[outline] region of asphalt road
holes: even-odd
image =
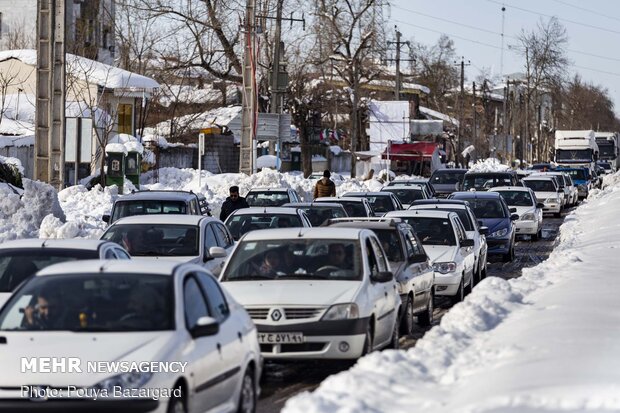
[[[352,362],[316,361],[314,362],[294,362],[280,363],[267,362],[265,366],[265,372],[261,386],[261,395],[258,405],[257,413],[275,413],[280,411],[288,399],[301,392],[314,390],[324,379],[331,375],[347,369],[354,363]],[[488,265],[488,276],[495,276],[507,279],[519,277],[523,268],[532,267],[545,260],[553,249],[563,218],[554,218],[550,216],[543,219],[543,239],[533,242],[525,238],[517,240],[515,251],[515,260],[509,263],[493,260]],[[409,336],[401,338],[400,344],[402,348],[410,348],[430,329],[416,326],[413,333]],[[436,325],[449,309],[449,303],[438,300],[434,315]]]

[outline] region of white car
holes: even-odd
[[[539,203],[534,192],[529,187],[498,187],[488,190],[491,192],[499,192],[502,196],[510,208],[516,208],[516,214],[520,217],[515,222],[517,235],[530,235],[534,241],[538,240],[542,238],[543,212],[544,204]]]
[[[164,258],[180,262],[198,263],[217,276],[234,244],[233,238],[226,226],[216,218],[198,215],[187,215],[165,214],[163,215],[148,215],[125,217],[114,222],[100,238],[115,242],[126,248],[134,258],[157,260]]]
[[[3,339],[0,357],[0,411],[34,411],[48,408],[63,411],[100,411],[107,408],[117,411],[180,412],[252,412],[255,407],[262,365],[256,329],[246,311],[225,292],[214,277],[200,266],[164,261],[89,261],[57,264],[44,269],[17,290],[0,313],[0,335]],[[38,370],[37,366],[44,367],[37,359],[54,356],[59,370]],[[36,361],[25,368],[21,359]]]
[[[4,242],[0,246],[0,307],[8,300],[12,292],[25,280],[40,270],[52,264],[68,261],[95,259],[129,259],[130,257],[127,251],[116,243],[106,241],[86,239],[24,239]]]
[[[566,195],[567,200],[565,204],[566,207],[571,207],[577,205],[578,201],[578,190],[577,186],[573,183],[572,179],[568,173],[557,171],[550,172],[543,172],[530,175],[533,177],[540,176],[555,176],[563,182],[560,186],[564,191]]]
[[[522,181],[525,186],[533,190],[537,199],[543,203],[543,213],[553,213],[556,217],[560,217],[563,205],[564,193],[557,185],[557,178],[551,176],[526,177]]]
[[[390,192],[376,191],[378,192],[348,192],[343,194],[342,197],[359,198],[363,198],[367,199],[372,209],[375,216],[379,217],[383,216],[386,212],[403,209],[403,207],[397,196]]]
[[[486,236],[488,233],[488,228],[484,226],[477,220],[473,211],[469,206],[469,202],[460,200],[450,199],[430,199],[432,200],[416,201],[410,208],[410,210],[417,210],[421,209],[430,210],[440,210],[454,212],[458,215],[467,235],[467,237],[474,240],[474,248],[475,262],[474,271],[475,277],[474,285],[486,277],[487,271],[488,247]]]
[[[288,188],[252,188],[246,195],[245,199],[249,206],[260,207],[268,207],[266,206],[279,207],[286,203],[302,202],[302,200],[295,190]]]
[[[434,210],[408,210],[404,211],[396,211],[386,214],[386,217],[398,217],[411,225],[422,244],[435,270],[435,294],[450,297],[453,303],[462,301],[466,292],[470,292],[474,285],[475,256],[474,249],[474,240],[469,238],[457,214],[453,212]]]
[[[251,207],[239,209],[230,214],[226,220],[225,224],[235,240],[238,240],[241,236],[250,231],[260,229],[295,227],[311,227],[312,225],[305,212],[301,209],[285,207]]]
[[[326,228],[261,230],[248,233],[240,240],[222,272],[220,280],[233,297],[245,307],[257,326],[262,355],[271,359],[355,359],[373,350],[388,347],[398,348],[401,301],[397,284],[376,234],[369,229]]]

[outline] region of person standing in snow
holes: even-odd
[[[225,221],[228,216],[238,209],[246,208],[250,207],[244,197],[239,196],[239,190],[238,186],[231,186],[229,190],[229,196],[222,205],[220,215],[220,220]]]
[[[316,184],[314,191],[313,197],[314,199],[322,197],[336,197],[336,189],[335,184],[330,178],[331,175],[329,170],[325,170],[323,174],[323,178],[319,180]]]

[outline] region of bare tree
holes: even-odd
[[[24,29],[28,27],[24,19],[22,19],[21,22],[15,22],[15,24],[11,24],[8,31],[2,36],[6,36],[6,46],[7,50],[31,49],[35,47],[35,37],[34,32],[29,33]]]
[[[5,113],[10,109],[7,106],[7,98],[9,90],[22,85],[24,83],[20,78],[18,71],[12,69],[13,64],[11,63],[9,68],[6,70],[0,70],[0,124],[3,120]]]

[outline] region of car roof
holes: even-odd
[[[438,169],[433,172],[433,174],[448,173],[455,173],[453,172],[460,173],[465,173],[469,170],[468,169],[456,168],[445,168],[441,169]]]
[[[268,207],[255,207],[243,208],[235,210],[231,215],[268,215],[275,214],[294,215],[299,214],[295,208],[283,207]]]
[[[423,209],[431,209],[435,208],[439,209],[446,208],[457,209],[461,209],[466,210],[470,204],[466,201],[462,201],[461,203],[441,203],[419,204],[414,204],[409,207],[408,210]]]
[[[506,171],[469,171],[465,174],[468,175],[483,175],[481,176],[490,175],[505,175],[503,174],[510,175],[514,175],[517,173],[513,170],[508,170]]]
[[[501,187],[495,187],[488,190],[491,191],[496,192],[507,191],[516,191],[529,192],[530,190],[529,188],[521,186],[503,186]]]
[[[415,200],[412,204],[412,206],[423,205],[443,205],[447,204],[458,205],[468,205],[470,204],[466,201],[462,200],[450,199],[428,199],[424,200]]]
[[[481,191],[462,191],[458,192],[451,193],[453,197],[459,197],[472,199],[497,199],[501,197],[500,193],[495,192]]]
[[[401,184],[396,185],[386,186],[382,188],[382,192],[389,192],[393,190],[408,190],[423,191],[425,185],[421,183],[420,184],[400,185]]]
[[[123,224],[168,224],[191,225],[199,225],[201,221],[205,220],[210,221],[220,221],[215,218],[201,215],[173,214],[150,214],[148,215],[138,215],[125,217],[121,218],[113,223],[111,226]]]
[[[167,275],[171,275],[177,267],[185,264],[169,260],[147,260],[136,259],[132,260],[91,260],[73,261],[54,264],[44,268],[37,272],[36,276],[48,276],[66,274],[95,273],[108,274],[118,273]],[[193,267],[201,268],[194,265]]]
[[[383,191],[368,191],[364,192],[360,191],[350,191],[343,194],[343,197],[372,196],[387,196],[391,197],[393,195],[391,192]]]
[[[117,202],[123,201],[136,200],[187,200],[196,199],[197,194],[190,192],[186,191],[170,190],[141,190],[124,195],[120,196],[117,200]]]
[[[454,212],[450,211],[435,210],[429,209],[415,209],[413,210],[406,210],[392,211],[388,212],[385,216],[386,218],[393,217],[413,217],[417,216],[439,218],[447,218],[452,215],[457,216]]]
[[[337,222],[329,223],[328,227],[353,228],[364,228],[374,230],[376,229],[381,230],[396,230],[398,227],[398,225],[408,225],[408,224],[400,222],[395,225],[389,220],[385,220],[380,222],[374,221],[349,221]]]
[[[277,188],[265,187],[260,187],[256,188],[253,188],[248,191],[248,193],[253,192],[287,192],[290,188],[281,187]]]
[[[282,207],[286,208],[290,208],[295,207],[293,208],[310,207],[317,207],[326,208],[330,207],[335,208],[343,208],[342,204],[334,202],[301,202],[297,203],[287,203],[282,205]]]
[[[305,238],[318,239],[359,239],[362,228],[346,228],[320,227],[302,228],[290,228],[268,229],[250,231],[243,236],[241,241],[255,241],[281,239],[301,239]]]
[[[24,239],[8,241],[0,244],[0,249],[11,249],[26,248],[30,249],[41,248],[56,248],[67,249],[86,250],[97,251],[102,244],[111,243],[110,241],[94,239],[44,239],[32,238],[30,239]]]
[[[365,198],[363,197],[347,197],[341,196],[343,197],[323,197],[317,198],[313,201],[316,202],[333,202],[338,203],[339,201],[356,202],[364,202]]]
[[[553,181],[554,179],[552,176],[538,175],[534,176],[529,176],[521,180],[525,181],[544,180],[549,181]]]

